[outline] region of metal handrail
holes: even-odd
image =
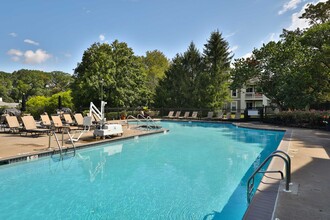
[[[62,132],[62,145],[60,142],[56,134],[55,130],[52,130],[52,132],[56,140],[60,153],[60,158],[63,159],[63,143],[64,141],[63,136],[64,132]],[[68,135],[72,145],[73,151],[74,152],[73,156],[75,156],[76,152],[76,148],[74,143],[73,138],[70,133],[69,130],[70,129],[66,129]],[[49,150],[50,148],[50,139],[49,141]]]
[[[137,117],[135,117],[131,115],[130,115],[126,118],[127,120],[127,125],[128,129],[129,127],[128,119],[131,118],[136,120],[137,121],[137,125],[140,123],[138,122],[142,122],[142,120],[146,122],[146,125],[147,129],[151,129],[152,127],[152,125],[153,125],[155,129],[158,126],[150,116],[144,117],[144,115],[140,114],[138,114]],[[151,123],[152,124],[150,127],[149,123]],[[138,118],[141,117],[141,120]]]
[[[130,116],[127,116],[126,120],[127,124],[127,128],[129,128],[129,124],[128,119],[131,118],[137,121],[137,126],[139,122],[142,122],[140,120],[132,115],[128,115]]]
[[[152,128],[152,126],[149,126],[148,122],[150,122],[154,127],[155,128],[158,126],[153,119],[149,116],[145,117],[144,115],[140,114],[139,115],[138,113],[137,118],[139,118],[139,116],[143,119],[147,121],[147,126],[148,128]]]
[[[285,188],[286,191],[289,191],[289,186],[291,179],[291,161],[289,157],[289,155],[282,151],[279,150],[275,151],[264,160],[260,165],[253,173],[248,180],[247,185],[247,199],[248,203],[250,203],[252,194],[254,189],[254,178],[257,173],[264,173],[277,172],[281,173],[281,176],[283,180],[283,175],[282,171],[260,171],[263,166],[271,159],[274,157],[278,157],[282,159],[285,163],[286,171],[286,176],[285,174],[286,179],[286,183]],[[284,154],[285,156],[279,155],[279,153]]]

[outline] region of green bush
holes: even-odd
[[[55,113],[57,108],[58,108],[58,97],[61,96],[62,104],[63,107],[66,107],[72,109],[73,107],[71,92],[70,89],[69,91],[57,93],[53,95],[50,97],[40,96],[36,96],[29,98],[29,99],[26,103],[27,108],[27,112],[34,116],[35,118],[39,118],[41,113],[46,112],[50,114]]]
[[[282,112],[272,115],[266,115],[264,121],[270,123],[287,126],[297,127],[310,128],[322,128],[326,126],[326,122],[324,121],[329,121],[330,111],[317,111],[313,110],[311,111],[288,111]]]

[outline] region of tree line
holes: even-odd
[[[235,59],[231,68],[232,56],[228,42],[223,38],[221,33],[217,30],[211,33],[205,44],[201,53],[192,41],[186,51],[170,60],[160,51],[156,50],[146,52],[145,56],[137,56],[132,49],[124,42],[116,40],[111,43],[95,43],[85,50],[81,61],[74,70],[73,75],[59,71],[49,72],[34,70],[21,70],[10,73],[0,72],[0,96],[5,101],[9,102],[21,100],[23,94],[28,100],[29,106],[37,106],[44,102],[54,103],[60,92],[66,98],[68,105],[78,109],[88,107],[91,101],[97,103],[102,99],[107,102],[109,107],[119,107],[124,108],[142,106],[176,108],[180,107],[191,108],[208,108],[213,109],[222,108],[224,104],[230,100],[230,89],[240,89],[252,80],[256,82],[258,90],[263,93],[275,104],[283,109],[303,109],[307,107],[330,101],[330,74],[329,70],[330,56],[330,1],[313,5],[309,5],[302,17],[310,22],[310,27],[303,30],[298,29],[293,31],[284,30],[278,42],[272,41],[259,48],[254,49],[250,58]],[[48,101],[42,101],[46,96]]]

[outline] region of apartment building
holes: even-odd
[[[269,105],[270,101],[265,95],[256,91],[256,86],[254,85],[248,85],[244,87],[245,88],[235,90],[231,90],[231,96],[232,100],[231,102],[227,104],[227,108],[229,108],[231,112],[242,112],[243,114],[244,109],[254,109]]]

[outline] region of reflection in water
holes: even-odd
[[[106,156],[111,156],[116,154],[121,153],[123,145],[124,144],[118,144],[120,145],[115,145],[103,148],[103,153],[102,151],[98,151],[99,155],[97,156],[100,158],[90,158],[94,156],[90,154],[87,155],[89,156],[84,156],[84,154],[78,153],[77,152],[77,156],[78,160],[82,161],[86,170],[88,170],[90,182],[94,182],[97,176],[97,175],[101,173],[101,178],[103,178],[104,168],[107,160]],[[96,160],[97,161],[96,165],[94,165]]]

